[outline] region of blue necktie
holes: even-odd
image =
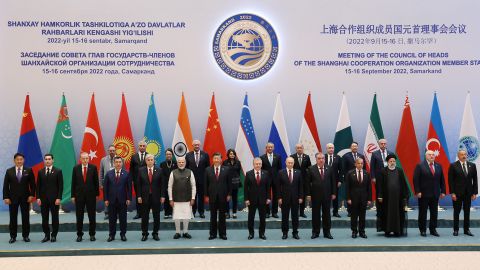
[[[21,170],[22,169],[18,168],[16,176],[19,183],[21,181],[22,175]]]

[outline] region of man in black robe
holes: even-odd
[[[381,174],[377,176],[378,194],[378,200],[382,205],[383,210],[382,221],[382,229],[387,237],[393,233],[396,237],[406,235],[407,233],[407,213],[405,209],[410,193],[403,170],[397,167],[396,166],[396,156],[390,153],[387,157],[388,166],[381,171]]]

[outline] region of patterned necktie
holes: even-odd
[[[257,185],[260,185],[260,180],[261,182],[259,172],[256,172],[256,181]]]
[[[320,174],[322,181],[324,178],[324,173],[323,168],[324,167],[320,168]]]
[[[18,181],[19,182],[20,182],[22,177],[22,173],[20,168],[18,168],[16,176]]]
[[[120,175],[119,171],[117,171],[116,174],[115,182],[118,184]]]
[[[86,182],[87,172],[87,168],[85,165],[83,168],[83,178],[85,184]]]
[[[298,161],[300,166],[301,166],[302,162],[302,155],[299,155]]]
[[[217,182],[219,178],[219,169],[220,168],[216,167],[215,174],[215,175]]]
[[[430,163],[430,170],[433,176],[435,173],[434,167],[433,163]]]
[[[151,168],[149,168],[148,179],[149,177],[150,189],[150,194],[152,191],[152,185],[153,173]]]

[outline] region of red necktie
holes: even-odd
[[[260,185],[260,180],[261,182],[259,172],[256,172],[256,181],[257,185]]]
[[[289,181],[291,184],[293,180],[292,175],[291,169],[289,169],[288,175],[289,179]]]
[[[84,183],[86,183],[87,169],[88,168],[84,166],[83,169],[83,177]]]
[[[430,163],[430,169],[433,176],[435,173],[433,163]]]
[[[220,168],[216,167],[215,176],[217,181],[218,181],[219,175],[219,169]]]
[[[324,172],[322,167],[320,170],[320,174],[322,181],[324,178]]]
[[[150,192],[152,192],[152,187],[151,189],[152,184],[152,180],[153,176],[152,169],[149,169],[148,178],[149,178],[150,186]]]
[[[119,173],[117,170],[116,175],[116,176],[115,180],[118,185],[119,180],[119,176],[120,178]]]

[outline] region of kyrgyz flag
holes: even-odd
[[[128,171],[130,165],[131,157],[134,155],[135,151],[133,137],[126,103],[124,94],[122,92],[122,101],[120,113],[118,120],[116,132],[114,137],[113,144],[116,149],[116,155],[123,158],[125,162],[125,167]]]
[[[174,152],[175,157],[180,157],[185,156],[187,152],[191,149],[193,140],[192,138],[192,134],[189,121],[188,113],[185,101],[184,94],[182,93],[181,103],[178,115],[178,119],[175,128],[172,144],[172,148]]]
[[[413,186],[413,176],[416,165],[420,162],[419,148],[418,145],[412,117],[408,95],[405,100],[405,103],[396,146],[396,151],[398,158],[397,166],[402,167],[405,173],[410,191],[411,197],[413,194],[412,188]]]
[[[204,141],[204,151],[210,154],[210,163],[213,164],[213,153],[218,152],[222,155],[223,159],[226,159],[226,149],[223,136],[216,106],[215,101],[215,96],[213,93],[212,97],[209,112],[206,130]]]
[[[71,194],[71,186],[72,172],[73,168],[76,164],[76,159],[72,137],[71,128],[65,96],[63,94],[56,127],[51,146],[50,152],[54,157],[54,166],[61,169],[63,174],[63,189],[62,204],[70,202]]]
[[[315,118],[311,101],[311,95],[309,92],[307,99],[305,110],[300,132],[299,141],[304,147],[304,153],[310,156],[311,161],[315,161],[315,154],[321,151],[321,145],[319,137]]]

